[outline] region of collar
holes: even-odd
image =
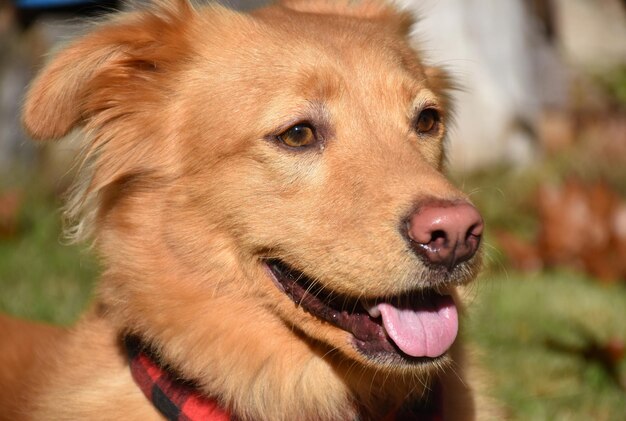
[[[124,342],[129,360],[130,371],[135,382],[146,397],[162,414],[168,421],[231,421],[230,415],[220,407],[217,401],[203,396],[191,382],[184,381],[170,371],[158,364],[156,358],[144,344],[136,336],[125,336]]]
[[[168,421],[235,421],[234,417],[221,407],[216,399],[212,399],[202,395],[192,382],[183,380],[158,362],[157,356],[136,336],[125,336],[124,342],[133,379],[146,397]],[[381,421],[443,421],[443,410],[441,386],[438,382],[429,390],[429,400],[409,403],[394,411]]]

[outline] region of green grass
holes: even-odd
[[[17,236],[0,240],[0,311],[6,312],[26,318],[64,324],[72,323],[87,305],[97,273],[97,266],[92,256],[83,248],[63,244],[60,225],[60,202],[36,187],[29,186],[19,217],[20,230]]]
[[[575,273],[559,271],[532,275],[514,273],[485,276],[476,287],[476,299],[471,309],[467,334],[478,343],[483,354],[483,363],[492,377],[492,394],[505,404],[513,420],[622,420],[626,415],[626,396],[599,362],[585,360],[581,352],[567,352],[548,345],[555,343],[574,350],[584,348],[591,340],[602,344],[613,338],[626,340],[626,289],[623,285],[601,286],[590,279]],[[626,376],[626,360],[617,365],[618,376]]]
[[[580,274],[564,271],[523,274],[509,271],[501,254],[493,244],[488,230],[485,243],[487,253],[485,273],[472,288],[473,301],[467,326],[467,336],[477,344],[483,355],[482,360],[491,378],[492,392],[513,420],[590,420],[622,420],[626,418],[626,395],[597,361],[586,361],[579,352],[570,353],[557,350],[548,343],[557,343],[570,348],[582,348],[592,340],[602,344],[612,338],[626,341],[626,284],[605,286]],[[94,258],[84,248],[62,244],[60,226],[59,201],[42,188],[22,183],[22,187],[28,192],[20,217],[21,235],[10,239],[0,239],[0,311],[27,318],[66,324],[72,323],[87,306],[98,271]],[[532,191],[540,180],[552,177],[560,171],[545,168],[538,172],[512,173],[501,169],[467,177],[460,182],[484,211],[488,227],[506,228],[530,236],[536,228],[532,206]],[[618,377],[626,378],[626,363],[623,359],[617,368]]]

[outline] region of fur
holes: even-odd
[[[23,120],[32,137],[42,140],[60,139],[76,127],[85,132],[85,147],[77,182],[66,212],[75,239],[91,239],[104,267],[92,308],[76,325],[46,346],[46,355],[24,354],[19,363],[0,355],[4,367],[10,361],[12,377],[0,374],[0,388],[10,384],[19,398],[3,401],[2,419],[160,419],[132,381],[120,344],[121,335],[132,332],[148,340],[168,363],[243,420],[287,420],[320,421],[352,420],[363,407],[367,419],[378,420],[409,396],[426,396],[430,379],[437,375],[443,383],[446,419],[469,420],[477,418],[473,387],[460,338],[438,364],[389,364],[364,357],[351,345],[349,333],[323,322],[295,305],[274,285],[262,261],[269,256],[294,263],[326,288],[353,297],[395,296],[429,282],[426,265],[409,250],[398,230],[403,217],[422,199],[467,200],[443,175],[445,129],[449,120],[448,80],[442,70],[425,66],[407,38],[413,20],[407,15],[380,1],[286,1],[244,15],[216,5],[197,7],[182,0],[160,3],[113,18],[59,52],[33,82],[25,102]],[[324,141],[304,153],[277,144],[275,136],[300,120],[313,123]],[[415,110],[426,105],[440,109],[443,128],[434,136],[421,138],[411,128]],[[36,337],[23,346],[33,349],[51,340],[8,319],[5,323],[9,335]],[[465,284],[475,278],[481,259],[476,255],[457,275],[456,284]]]

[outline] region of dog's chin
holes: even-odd
[[[278,259],[268,259],[263,262],[275,285],[296,305],[316,318],[321,323],[346,332],[350,335],[351,348],[359,358],[370,364],[399,367],[418,366],[424,368],[437,367],[448,360],[448,352],[456,337],[458,329],[458,317],[456,305],[451,295],[434,288],[423,288],[397,296],[359,298],[337,293],[325,287],[300,271]],[[338,349],[338,344],[327,344]]]

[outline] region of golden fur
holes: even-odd
[[[60,335],[33,335],[14,321],[1,319],[0,327],[30,350],[46,341],[45,360],[34,351],[2,358],[1,388],[15,391],[11,399],[0,400],[2,419],[160,419],[133,382],[119,340],[126,332],[140,335],[156,347],[161,357],[243,420],[351,421],[362,406],[367,419],[377,420],[409,396],[426,396],[429,379],[439,375],[444,391],[446,419],[471,420],[477,417],[471,382],[459,340],[438,364],[423,365],[379,364],[362,356],[349,342],[349,333],[321,321],[292,303],[272,282],[260,260],[272,256],[294,263],[335,292],[353,296],[393,296],[425,283],[425,265],[408,251],[397,225],[421,198],[466,199],[443,175],[445,124],[449,119],[446,76],[441,70],[424,66],[407,39],[412,19],[379,1],[287,1],[243,15],[214,5],[195,8],[182,0],[120,15],[62,50],[33,82],[24,105],[24,124],[35,139],[58,139],[80,126],[87,135],[84,159],[68,212],[76,237],[91,237],[105,269],[91,310],[71,330]],[[268,138],[305,119],[323,128],[324,145],[302,154],[279,146]],[[421,139],[410,129],[413,112],[426,104],[441,109],[443,128],[431,138]],[[459,277],[459,285],[473,280],[480,264],[477,256]]]

